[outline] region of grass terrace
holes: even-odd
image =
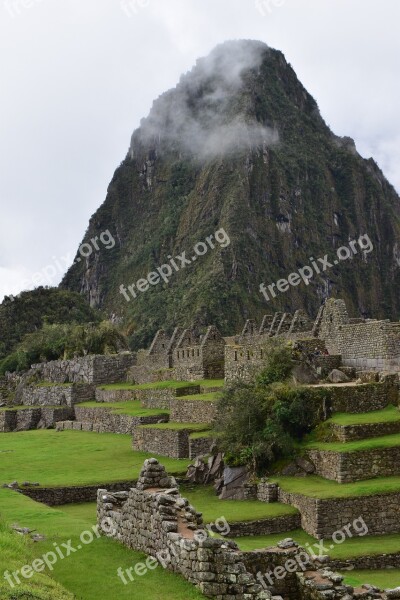
[[[241,501],[235,500],[219,500],[212,486],[193,486],[187,485],[180,488],[182,496],[186,497],[197,510],[203,513],[203,518],[206,523],[211,523],[223,517],[229,522],[253,521],[258,519],[280,517],[278,516],[295,514],[299,511],[293,507],[284,504],[276,503],[266,503],[256,500],[245,500]]]
[[[327,442],[309,441],[301,444],[301,448],[306,449],[312,449],[325,450],[337,452],[355,452],[371,450],[381,448],[388,448],[400,446],[400,433],[384,436],[343,443],[344,442]]]
[[[352,483],[338,483],[315,475],[311,475],[306,477],[289,477],[284,476],[271,478],[272,481],[277,482],[282,489],[287,492],[299,494],[309,497],[322,499],[327,498],[341,498],[391,493],[400,491],[400,476],[387,477],[371,479]]]
[[[385,569],[387,570],[373,571],[364,570],[358,571],[352,571],[350,575],[348,572],[342,572],[345,584],[353,586],[360,586],[366,583],[379,587],[383,589],[396,587],[400,585],[400,569]]]
[[[96,433],[70,430],[59,432],[52,430],[34,430],[7,434],[0,437],[0,485],[16,480],[20,483],[24,481],[39,482],[42,487],[71,486],[103,484],[107,482],[128,481],[136,479],[145,459],[153,456],[147,453],[131,451],[131,436],[106,433],[100,435]],[[180,475],[185,474],[189,459],[173,459],[164,457],[157,457],[171,474]]]
[[[122,383],[111,384],[99,386],[99,389],[106,390],[135,390],[158,389],[176,389],[193,386],[214,387],[223,387],[224,383],[224,380],[211,380],[185,381],[181,381],[167,380],[169,381],[164,381],[142,384],[133,384],[121,382]]]
[[[370,424],[383,423],[387,423],[400,421],[400,412],[398,407],[391,405],[382,410],[374,411],[366,413],[353,414],[349,413],[337,413],[333,415],[333,417],[325,422],[344,426]]]
[[[327,554],[333,559],[347,559],[360,557],[370,555],[391,554],[400,552],[400,534],[395,534],[371,536],[356,536],[356,533],[351,529],[355,537],[348,538],[341,544],[334,545],[331,540],[327,540],[324,544]],[[320,542],[300,529],[283,533],[279,533],[263,536],[251,536],[241,537],[236,540],[241,550],[248,551],[274,546],[280,541],[287,537],[292,538],[302,546],[309,544],[312,550],[312,545]],[[317,554],[320,551],[315,546],[314,550]]]
[[[147,409],[142,406],[139,400],[133,400],[131,401],[124,401],[108,403],[104,403],[93,401],[80,403],[75,406],[79,407],[96,408],[109,410],[113,414],[121,414],[140,417],[169,415],[169,411],[162,409]]]
[[[200,600],[205,597],[191,584],[179,576],[159,566],[142,576],[135,576],[134,581],[124,585],[117,575],[119,566],[124,570],[146,561],[147,556],[143,553],[132,550],[113,540],[102,536],[98,539],[94,534],[92,543],[82,546],[80,539],[82,532],[90,531],[96,523],[96,513],[95,504],[85,505],[71,505],[55,509],[34,502],[28,498],[9,490],[0,489],[0,520],[9,524],[17,523],[21,526],[33,529],[46,536],[46,540],[34,544],[15,534],[6,533],[5,540],[2,526],[0,530],[0,571],[20,569],[25,563],[30,564],[33,559],[41,557],[45,552],[54,551],[53,543],[57,543],[59,547],[71,540],[71,545],[76,551],[55,564],[51,576],[57,583],[53,583],[43,574],[36,574],[30,579],[26,579],[24,588],[16,587],[9,595],[2,592],[7,585],[0,580],[0,595],[1,599],[14,600],[18,598],[37,598],[43,600],[72,600],[72,596],[62,593],[60,583],[78,599],[95,600],[102,598],[118,598],[118,600],[130,600],[134,598],[142,598],[148,600],[175,600],[180,597],[189,600]],[[47,584],[48,590],[46,596],[43,591]]]

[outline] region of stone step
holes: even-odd
[[[339,451],[319,449],[313,449],[307,450],[308,459],[315,465],[315,474],[327,479],[335,481],[339,483],[348,483],[381,477],[387,477],[400,475],[400,446],[385,447],[346,452],[344,443],[343,451]]]
[[[400,418],[399,421],[377,423],[363,424],[341,425],[334,423],[329,423],[329,437],[341,442],[347,442],[373,438],[400,433]]]
[[[133,437],[133,450],[152,453],[162,456],[167,456],[173,458],[191,458],[191,447],[193,453],[199,444],[198,439],[191,441],[190,434],[200,432],[199,427],[190,423],[180,423],[180,428],[173,423],[163,425],[155,426],[150,425],[137,427]],[[212,438],[208,438],[210,449],[213,442]],[[204,424],[204,431],[208,430],[208,425]]]

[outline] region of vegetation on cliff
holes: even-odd
[[[351,139],[334,136],[320,115],[317,104],[302,85],[281,53],[258,42],[240,41],[220,45],[210,56],[199,61],[191,72],[182,77],[176,88],[161,96],[133,136],[129,152],[112,178],[105,201],[91,219],[84,242],[108,228],[117,242],[111,250],[104,249],[70,268],[61,287],[83,293],[95,305],[126,319],[132,333],[132,345],[145,347],[160,326],[170,331],[174,325],[215,324],[226,334],[235,333],[247,317],[259,318],[267,311],[304,309],[314,317],[323,298],[335,294],[345,299],[353,315],[393,318],[400,317],[398,242],[400,235],[400,202],[397,194],[372,159],[362,159]],[[368,234],[373,244],[373,252],[355,257],[313,277],[309,285],[294,286],[267,304],[259,290],[260,283],[271,284],[310,263],[310,257],[332,256],[336,249],[362,234]],[[171,276],[168,283],[161,282],[127,300],[120,292],[120,285],[129,286],[186,250],[189,258],[192,247],[223,227],[231,240],[230,246],[215,248]]]

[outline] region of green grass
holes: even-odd
[[[348,413],[337,413],[333,415],[333,417],[325,422],[344,426],[349,425],[376,424],[374,423],[387,423],[400,421],[400,412],[398,408],[390,404],[386,409],[365,413],[354,414]]]
[[[100,435],[96,433],[70,430],[59,432],[52,430],[38,430],[0,435],[0,484],[15,481],[37,481],[43,486],[87,485],[119,481],[129,481],[137,478],[144,460],[152,455],[142,452],[133,452],[131,446],[131,436],[104,433]],[[189,460],[181,460],[164,457],[157,457],[171,474],[185,474]],[[9,451],[3,455],[1,451]]]
[[[100,389],[105,390],[137,390],[160,389],[179,389],[185,387],[199,386],[201,382],[193,382],[173,381],[167,380],[169,381],[153,382],[155,383],[137,384],[123,383],[111,384],[100,386]]]
[[[368,583],[384,589],[388,589],[396,587],[400,585],[400,569],[386,569],[379,571],[370,571],[366,570],[356,571],[351,571],[351,575],[347,572],[343,571],[342,574],[345,578],[343,583],[353,586],[359,586]]]
[[[179,576],[165,570],[160,566],[140,577],[136,576],[134,581],[125,586],[117,576],[117,570],[120,566],[124,570],[146,560],[146,555],[128,548],[108,538],[93,536],[95,541],[56,563],[51,576],[81,600],[97,600],[101,598],[118,598],[118,600],[130,600],[134,598],[149,600],[199,600],[204,598],[192,585]],[[53,543],[57,543],[59,547],[71,540],[72,547],[76,549],[80,543],[79,537],[82,532],[89,531],[96,522],[95,504],[82,509],[80,505],[76,507],[49,508],[14,492],[0,489],[0,518],[10,524],[17,522],[21,525],[35,529],[46,536],[45,541],[30,545],[30,550],[37,557],[54,550]],[[31,560],[22,549],[13,558],[11,563],[8,556],[12,550],[4,552],[2,547],[0,554],[0,573],[9,568],[20,569],[26,562],[30,564]],[[69,596],[62,596],[54,585],[54,594],[33,596],[39,600],[69,600]],[[36,592],[36,587],[44,576],[35,574],[33,578],[28,580],[29,589]],[[7,597],[0,592],[1,599]],[[2,539],[0,532],[0,544]],[[21,537],[17,541],[21,543]]]
[[[14,588],[2,577],[0,577],[0,597],[4,600],[13,600],[17,599],[16,592],[21,595],[17,597],[34,598],[44,600],[73,600],[73,596],[59,584],[52,579],[47,575],[42,573],[38,573],[31,579],[22,579],[21,584],[17,586],[16,581],[12,580]],[[0,546],[1,550],[0,559],[0,568],[2,573],[7,570],[10,573],[15,572],[23,566],[31,564],[35,557],[33,550],[33,543],[29,540],[12,531],[5,524],[0,522]]]
[[[199,384],[200,385],[205,388],[210,387],[219,387],[223,388],[225,384],[224,379],[217,379],[215,380],[202,380],[198,382]]]
[[[171,430],[180,431],[178,430],[199,431],[206,431],[210,429],[210,425],[202,423],[187,423],[169,422],[166,423],[143,425],[138,426],[138,428],[143,429],[150,429]]]
[[[215,432],[211,430],[207,431],[206,431],[191,433],[189,437],[190,439],[211,438],[216,436]]]
[[[167,380],[169,381],[164,381],[142,384],[133,384],[121,382],[121,383],[98,386],[103,390],[135,390],[158,389],[178,389],[186,387],[198,386],[209,387],[223,387],[224,383],[224,380],[202,380],[186,382],[188,381],[181,381]]]
[[[39,408],[36,406],[32,406],[20,405],[18,406],[8,406],[0,407],[0,412],[8,411],[13,410],[11,411],[22,410],[28,410],[34,408]],[[58,408],[60,407],[53,406],[47,407],[46,405],[46,408]]]
[[[212,486],[188,486],[181,486],[181,493],[184,497],[188,498],[191,504],[199,511],[203,513],[204,522],[208,523],[215,522],[216,519],[224,517],[229,522],[251,521],[264,518],[271,518],[286,515],[296,514],[298,511],[294,508],[290,506],[278,503],[266,503],[255,500],[245,500],[241,501],[225,500],[219,500]]]
[[[309,497],[324,499],[325,498],[340,498],[357,496],[372,495],[384,493],[400,492],[400,476],[389,477],[372,479],[364,481],[360,481],[352,483],[340,484],[334,481],[328,480],[318,476],[313,475],[305,477],[275,477],[271,478],[272,481],[277,482],[284,491],[298,494],[302,494]]]
[[[353,441],[344,443],[340,442],[329,442],[307,441],[299,446],[303,449],[315,449],[332,451],[337,452],[355,452],[366,451],[381,448],[400,447],[400,433],[399,433],[362,440]]]
[[[192,394],[194,395],[183,396],[177,397],[177,400],[190,401],[203,401],[214,402],[218,400],[221,396],[222,395],[218,392],[210,392],[212,393]]]
[[[131,401],[124,401],[108,403],[102,403],[94,401],[80,403],[76,406],[83,407],[105,409],[109,410],[113,414],[121,414],[140,417],[153,416],[161,416],[169,415],[169,411],[162,409],[147,409],[142,406],[139,400],[133,400]]]
[[[400,534],[394,534],[374,536],[357,536],[353,529],[351,529],[355,537],[349,537],[341,544],[337,544],[331,549],[332,541],[328,540],[324,541],[325,553],[334,559],[347,559],[360,557],[370,555],[375,555],[396,553],[400,552]],[[280,541],[288,537],[292,538],[307,549],[307,543],[316,554],[320,553],[317,545],[313,547],[313,545],[320,543],[316,539],[309,535],[301,529],[291,531],[262,536],[248,536],[239,538],[236,540],[241,550],[248,551],[274,546]]]
[[[36,384],[35,383],[35,387],[55,387],[53,386],[60,387],[64,387],[68,388],[73,386],[74,385],[78,385],[80,384],[66,383],[61,383],[45,381],[44,382],[40,382]]]

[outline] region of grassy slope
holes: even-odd
[[[318,498],[332,498],[336,497],[341,498],[355,496],[371,495],[383,493],[400,492],[400,476],[379,478],[345,484],[340,484],[334,481],[327,480],[317,476],[308,476],[304,478],[294,477],[283,477],[273,478],[280,486],[284,491],[301,494],[311,497]]]
[[[255,500],[243,501],[219,500],[212,486],[182,486],[181,491],[182,495],[188,498],[191,504],[199,511],[203,513],[204,520],[208,523],[223,517],[229,522],[250,521],[258,519],[274,517],[283,515],[296,514],[297,510],[290,506],[277,503],[268,504]]]
[[[130,390],[159,389],[175,389],[192,386],[215,387],[223,387],[224,383],[224,380],[219,379],[215,380],[202,380],[186,382],[187,381],[177,381],[171,380],[135,385],[128,383],[121,382],[121,383],[112,384],[101,386],[101,389],[108,390],[122,390],[126,389]]]
[[[386,554],[400,552],[400,534],[389,534],[391,535],[371,536],[360,536],[346,539],[342,544],[337,544],[331,549],[332,542],[327,540],[324,545],[327,550],[326,554],[335,559],[346,559],[369,555],[378,555],[384,553]],[[286,537],[290,537],[303,546],[309,544],[316,554],[319,552],[318,547],[313,548],[313,544],[319,544],[317,540],[302,530],[298,529],[284,533],[278,533],[264,536],[242,537],[237,539],[237,543],[242,550],[248,551],[263,548],[274,545]]]
[[[101,598],[118,598],[118,600],[144,599],[149,600],[199,600],[204,597],[190,584],[182,578],[159,567],[140,577],[135,577],[135,581],[125,586],[117,576],[117,569],[134,567],[137,562],[143,562],[147,559],[143,553],[135,552],[112,540],[101,537],[69,556],[57,562],[52,576],[80,599],[89,600],[97,600]],[[58,509],[53,509],[34,502],[27,498],[9,490],[0,490],[0,515],[3,520],[36,529],[48,539],[34,545],[32,551],[38,557],[53,549],[53,543],[57,542],[59,546],[71,539],[74,549],[80,544],[79,536],[84,531],[90,530],[96,521],[94,506],[90,515],[83,510],[76,514]],[[10,568],[9,558],[0,552],[0,572]],[[25,555],[18,555],[15,563],[19,569],[25,564]],[[53,595],[43,596],[43,600],[56,600],[67,597]],[[38,581],[38,574],[28,582]]]
[[[5,434],[0,436],[0,483],[15,481],[37,481],[43,486],[86,485],[109,482],[137,479],[143,461],[151,455],[141,452],[133,452],[131,448],[131,435],[97,434],[92,432],[70,431],[40,430]],[[180,460],[163,457],[158,457],[171,474],[185,473],[189,460]],[[2,460],[2,456],[7,458]]]
[[[370,450],[380,448],[387,448],[400,446],[400,433],[395,434],[362,440],[343,443],[339,442],[323,442],[311,441],[301,444],[301,448],[308,449],[314,449],[327,450],[337,452],[356,452]]]
[[[39,600],[72,600],[73,596],[59,584],[44,573],[38,573],[31,579],[22,579],[21,585],[17,586],[16,581],[12,579],[13,588],[3,577],[0,577],[0,597],[4,600],[15,600],[17,593],[25,596]],[[33,542],[12,531],[5,524],[0,522],[0,572],[8,571],[11,573],[21,569],[21,566],[31,564],[35,557],[34,553]]]
[[[400,412],[398,408],[392,405],[391,405],[382,410],[374,411],[366,413],[353,414],[349,413],[335,413],[332,418],[326,422],[344,426],[349,425],[360,425],[364,424],[387,423],[400,421]]]

